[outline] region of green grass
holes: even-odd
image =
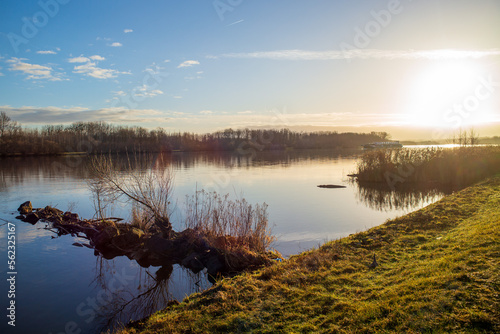
[[[288,260],[256,271],[220,281],[208,291],[188,297],[183,302],[156,313],[137,328],[126,328],[119,333],[311,333],[485,333],[500,332],[500,178],[497,177],[461,191],[423,209],[388,222],[378,227],[326,244],[319,248],[293,257]],[[373,269],[369,268],[374,253],[379,265]]]

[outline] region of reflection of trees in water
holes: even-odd
[[[31,182],[32,180],[45,179],[63,180],[67,178],[78,179],[83,179],[88,177],[87,166],[88,157],[80,155],[61,157],[9,157],[0,159],[0,180],[0,184],[7,189],[13,186],[21,185],[26,182]]]
[[[178,169],[195,167],[199,165],[209,165],[226,168],[247,168],[265,165],[267,166],[274,165],[288,166],[293,163],[304,161],[322,161],[343,158],[352,158],[357,157],[360,153],[359,149],[343,150],[324,150],[320,150],[262,151],[255,150],[255,154],[234,151],[220,152],[185,152],[163,153],[160,160],[158,155],[149,155],[149,159],[142,159],[142,161],[149,161],[146,165],[160,168],[157,162],[161,162],[165,165],[164,167],[170,166]]]
[[[187,153],[181,152],[153,154],[141,154],[128,156],[124,154],[110,154],[116,167],[124,169],[132,169],[138,171],[143,171],[151,168],[164,169],[170,166],[176,169],[185,169],[200,166],[214,166],[220,168],[249,168],[259,166],[279,165],[286,168],[294,163],[305,161],[329,161],[341,158],[354,158],[359,154],[359,150],[292,150],[290,151],[269,151],[257,152],[255,156],[250,154],[241,154],[237,152],[191,152]],[[10,157],[0,159],[0,191],[7,191],[9,187],[17,186],[35,179],[49,179],[60,180],[69,179],[86,180],[89,176],[88,166],[90,158],[84,155],[75,155],[73,156],[31,157]]]
[[[413,210],[417,207],[419,207],[426,203],[437,200],[443,196],[452,192],[452,190],[448,187],[426,187],[404,186],[398,187],[395,189],[390,189],[386,184],[364,183],[352,182],[357,185],[358,191],[357,198],[364,204],[373,209],[381,211],[402,210]]]
[[[123,267],[119,270],[113,261],[106,260],[98,255],[96,263],[96,276],[93,282],[97,292],[96,299],[99,306],[97,318],[102,327],[102,331],[133,321],[142,319],[164,308],[175,299],[171,292],[172,286],[171,278],[174,268],[170,263],[159,268],[155,267],[145,268],[140,267],[132,274],[125,269],[131,267]],[[209,287],[207,279],[202,272],[195,274],[189,270],[179,267],[182,277],[191,288],[191,293],[201,291]]]
[[[0,168],[0,192],[6,192],[8,190],[6,177],[6,173],[4,173]]]

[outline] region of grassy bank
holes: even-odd
[[[172,306],[154,315],[136,328],[125,329],[119,333],[208,333],[212,332],[303,333],[317,332],[324,333],[475,333],[500,331],[500,272],[500,178],[497,177],[461,191],[425,208],[366,231],[326,244],[318,249],[295,256],[288,260],[258,271],[222,281],[206,292],[188,297],[181,304]],[[374,254],[378,266],[371,269]]]

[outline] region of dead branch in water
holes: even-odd
[[[152,168],[145,171],[134,171],[129,159],[124,172],[120,172],[115,166],[111,156],[94,156],[91,161],[90,167],[92,178],[89,185],[96,199],[97,204],[96,208],[101,218],[103,217],[103,209],[111,202],[120,198],[125,198],[125,200],[132,203],[134,207],[134,218],[139,218],[146,228],[156,227],[166,236],[170,235],[172,228],[169,216],[170,212],[170,198],[172,194],[173,184],[173,173],[170,167],[161,170]]]

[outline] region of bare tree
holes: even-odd
[[[469,142],[469,143],[471,146],[476,145],[479,143],[479,134],[473,129],[475,128],[471,128],[469,131],[469,136],[468,134]]]
[[[11,120],[11,119],[6,113],[2,111],[0,114],[0,138],[2,138],[7,135],[15,133],[20,127],[19,126],[17,122]]]
[[[92,179],[89,184],[97,200],[97,208],[101,217],[104,206],[101,202],[104,198],[108,202],[123,198],[134,205],[136,209],[141,211],[140,218],[146,221],[143,224],[149,228],[158,228],[166,238],[170,237],[172,232],[172,228],[169,217],[170,211],[170,198],[172,193],[173,181],[173,173],[170,167],[163,169],[157,169],[151,168],[145,171],[134,171],[130,159],[126,168],[126,173],[122,173],[114,166],[113,159],[108,156],[97,156],[92,158],[90,167],[92,175]]]
[[[475,128],[471,128],[467,131],[460,128],[458,131],[458,134],[454,133],[453,136],[453,142],[454,144],[458,144],[460,146],[472,146],[478,144],[479,140],[479,138],[478,133],[473,129]]]

